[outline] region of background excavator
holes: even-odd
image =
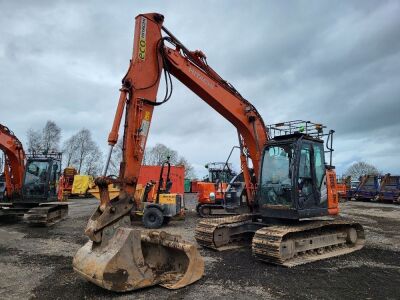
[[[23,178],[25,169],[26,156],[22,144],[19,140],[9,128],[1,124],[0,125],[0,148],[4,153],[4,173],[5,191],[4,198],[9,199],[20,196],[20,193],[22,189]]]
[[[0,216],[7,217],[23,217],[27,223],[37,225],[52,225],[65,217],[68,213],[68,204],[57,202],[57,183],[60,175],[61,165],[61,154],[57,153],[49,153],[43,154],[31,153],[26,155],[21,142],[6,126],[0,124],[0,148],[5,154],[5,167],[4,171],[6,186],[6,196],[4,200],[7,201],[0,204]]]
[[[208,178],[205,180],[192,182],[192,192],[194,190],[198,195],[198,203],[196,207],[196,211],[201,217],[205,217],[209,216],[213,214],[214,210],[220,211],[223,209],[225,194],[227,190],[229,182],[238,175],[231,169],[230,163],[225,162],[213,162],[205,164],[209,172]]]
[[[212,248],[229,247],[235,242],[253,241],[253,252],[261,259],[274,263],[289,266],[348,253],[361,248],[365,239],[362,225],[339,220],[310,220],[315,217],[338,215],[338,201],[335,189],[336,177],[333,166],[324,162],[323,125],[306,122],[286,122],[267,129],[262,118],[252,104],[241,96],[233,86],[221,78],[207,63],[205,55],[200,51],[190,51],[163,26],[164,17],[156,13],[140,15],[136,17],[133,53],[128,71],[123,79],[120,97],[112,129],[108,139],[111,156],[112,147],[117,143],[119,127],[125,109],[123,155],[118,182],[122,187],[118,199],[109,201],[107,189],[110,179],[106,177],[107,163],[102,177],[95,179],[101,194],[101,204],[91,217],[85,232],[91,240],[76,253],[73,264],[76,271],[87,279],[107,289],[118,291],[131,290],[159,283],[171,288],[181,287],[201,278],[204,266],[193,246],[173,238],[163,233],[154,233],[150,237],[127,227],[129,213],[136,204],[133,199],[154,107],[161,105],[170,99],[172,91],[171,74],[185,85],[235,126],[238,132],[241,164],[246,191],[240,202],[228,202],[225,207],[240,215],[223,218],[203,220],[197,226],[195,236],[199,244]],[[162,72],[166,81],[166,95],[162,101],[155,100]],[[281,134],[271,138],[270,133],[275,130]],[[158,255],[154,255],[154,245],[158,245]],[[332,130],[326,136],[332,141]],[[331,158],[333,149],[331,142],[329,148]],[[169,274],[180,274],[171,278]],[[306,217],[309,221],[299,221]]]

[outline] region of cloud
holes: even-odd
[[[336,130],[334,159],[340,173],[354,160],[367,160],[386,172],[399,173],[400,165],[396,147],[399,143],[400,117],[400,5],[398,1],[344,1],[333,4],[329,1],[278,2],[274,1],[226,1],[153,1],[149,2],[125,1],[0,1],[0,122],[8,126],[24,141],[27,128],[41,128],[48,118],[55,121],[62,127],[64,140],[83,127],[91,129],[94,138],[104,150],[118,100],[120,81],[127,69],[132,50],[134,18],[139,13],[155,11],[165,15],[165,26],[172,32],[191,50],[200,49],[207,55],[209,64],[238,89],[242,95],[255,105],[267,124],[292,119],[304,119],[323,123]],[[156,107],[148,144],[164,143],[189,159],[199,171],[206,162],[225,160],[232,146],[237,144],[236,129],[174,78],[174,94],[167,104]]]

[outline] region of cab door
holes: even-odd
[[[315,179],[313,169],[313,165],[314,165],[312,161],[313,157],[313,149],[311,143],[303,141],[300,146],[299,152],[298,163],[298,173],[296,185],[298,207],[301,210],[305,209],[309,209],[315,207],[316,200],[315,193]]]
[[[300,147],[298,161],[298,169],[297,186],[296,190],[298,194],[298,206],[299,210],[303,210],[303,216],[310,216],[320,215],[327,206],[327,200],[326,171],[323,146],[324,144],[312,141],[302,141]]]
[[[315,199],[315,205],[320,208],[327,207],[327,195],[326,170],[324,154],[323,144],[319,143],[313,143],[312,148],[312,166],[314,179]]]
[[[49,198],[53,198],[57,197],[57,187],[61,171],[61,162],[59,161],[53,161],[53,162],[51,165],[51,170],[49,176],[49,186],[48,188]]]

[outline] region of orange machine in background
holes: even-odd
[[[198,203],[196,207],[196,210],[199,215],[203,217],[210,216],[212,213],[212,209],[225,209],[223,208],[225,194],[227,190],[228,185],[232,178],[236,176],[236,172],[232,171],[232,167],[230,163],[226,162],[210,162],[212,163],[207,163],[205,167],[207,168],[209,172],[208,176],[205,180],[201,181],[191,181],[191,193],[198,193]],[[229,158],[232,153],[232,151],[228,158]]]
[[[337,182],[336,187],[339,199],[347,199],[347,195],[351,185],[351,176],[346,176],[348,177],[342,177],[337,179]]]
[[[1,124],[0,125],[0,151],[3,151],[5,155],[4,168],[4,174],[5,188],[4,195],[0,198],[6,197],[10,199],[16,196],[20,196],[23,184],[23,180],[25,169],[26,156],[21,142],[19,140],[9,128]]]
[[[63,172],[61,176],[59,181],[58,194],[58,200],[61,201],[65,201],[67,200],[69,195],[71,195],[74,180],[74,176],[77,174],[77,170],[73,167],[66,167]]]

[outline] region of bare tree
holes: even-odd
[[[142,165],[150,165],[150,152],[151,148],[146,148],[148,149],[145,149],[142,162]]]
[[[31,128],[27,131],[26,135],[27,135],[27,147],[29,152],[38,152],[41,150],[42,146],[42,134],[38,131]]]
[[[361,161],[359,162],[354,163],[345,171],[345,176],[351,176],[351,178],[357,179],[364,175],[379,175],[380,173],[378,169],[374,166],[365,162]]]
[[[178,160],[176,164],[177,165],[183,165],[185,168],[185,178],[193,179],[195,178],[195,174],[193,166],[183,157],[181,155]]]
[[[194,178],[195,176],[194,168],[192,166],[183,156],[178,156],[178,152],[162,144],[157,144],[148,150],[144,158],[143,163],[145,165],[161,165],[169,156],[171,164],[178,165],[183,165],[185,168],[185,178]]]
[[[99,148],[95,143],[92,148],[84,163],[85,171],[86,174],[96,176],[100,174],[102,166],[102,154]]]
[[[81,129],[79,132],[72,136],[64,142],[63,147],[63,151],[65,162],[65,166],[72,166],[76,168],[79,174],[82,170],[85,174],[95,175],[99,174],[102,166],[102,154],[98,146],[92,139],[91,132],[86,129]]]
[[[62,150],[63,154],[63,158],[65,162],[65,167],[71,166],[71,165],[75,163],[76,158],[76,154],[78,147],[77,135],[73,135],[63,143],[63,147]]]
[[[142,162],[143,165],[161,165],[169,156],[171,164],[177,165],[181,165],[185,166],[185,175],[187,178],[191,178],[195,177],[194,170],[190,163],[183,157],[179,156],[177,152],[164,145],[159,143],[154,146],[155,147],[147,148],[145,151]],[[115,146],[112,154],[109,167],[108,174],[118,175],[120,163],[122,159],[122,141],[120,140]]]
[[[59,144],[61,136],[61,131],[60,127],[58,127],[54,121],[48,120],[45,126],[42,131],[42,146],[43,150],[48,151],[59,151]]]
[[[81,129],[74,137],[75,140],[76,138],[76,166],[77,164],[78,173],[80,173],[84,162],[88,157],[93,150],[95,146],[95,144],[91,137],[91,133],[89,130],[85,129]]]
[[[149,165],[161,165],[169,156],[171,164],[176,164],[178,160],[178,155],[177,151],[173,150],[162,144],[159,143],[152,147],[149,151],[146,159]]]

